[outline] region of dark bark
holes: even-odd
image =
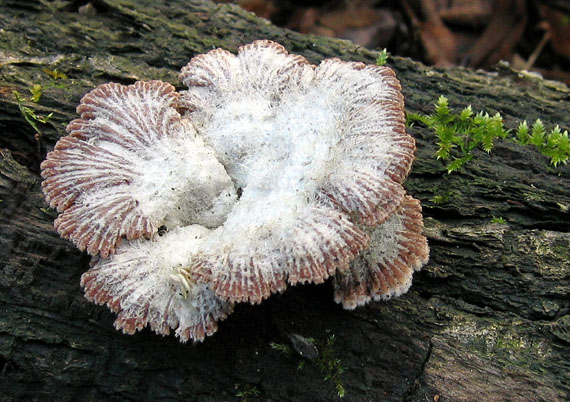
[[[113,313],[84,299],[79,280],[90,260],[52,230],[54,211],[48,210],[40,191],[39,164],[65,130],[82,95],[100,83],[161,79],[179,86],[176,73],[194,55],[219,46],[235,52],[238,45],[262,38],[275,40],[316,63],[327,56],[373,63],[377,54],[344,41],[301,35],[280,29],[234,6],[195,1],[172,1],[165,5],[152,1],[107,0],[93,2],[97,15],[78,14],[79,1],[13,1],[2,1],[0,5],[0,400],[155,400],[222,401],[241,400],[257,391],[249,400],[327,401],[337,399],[334,381],[326,381],[318,363],[332,363],[331,351],[346,369],[341,377],[348,401],[439,401],[474,400],[557,401],[570,400],[570,167],[549,169],[547,159],[532,148],[500,141],[490,155],[480,152],[463,171],[448,175],[434,156],[437,141],[432,132],[419,126],[410,130],[418,142],[417,160],[406,186],[411,194],[422,201],[432,260],[415,278],[411,291],[401,298],[348,312],[333,303],[331,285],[295,287],[257,306],[240,305],[213,336],[200,345],[181,344],[173,337],[159,337],[147,329],[131,337],[113,330]],[[500,111],[509,127],[524,119],[570,128],[570,92],[566,86],[515,73],[503,66],[490,73],[460,69],[438,70],[402,58],[389,59],[403,84],[408,110],[428,112],[439,95],[448,96],[451,106]],[[39,103],[25,102],[38,115],[54,114],[47,124],[38,123],[39,135],[24,117],[12,91],[28,98],[35,84],[43,86]],[[295,353],[293,333],[320,343],[320,356],[297,369],[303,358]],[[271,348],[271,341],[292,346],[293,353],[288,355]],[[322,346],[333,334],[336,341],[331,348]],[[502,217],[506,223],[491,223],[493,217]],[[436,195],[443,196],[443,204],[432,201]],[[53,78],[55,71],[66,74],[65,78]]]

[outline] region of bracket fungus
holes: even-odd
[[[230,314],[235,302],[258,303],[291,284],[320,283],[334,276],[335,300],[349,310],[372,300],[385,299],[402,294],[409,288],[413,271],[426,264],[428,253],[419,202],[406,194],[402,184],[410,171],[416,144],[404,128],[404,102],[399,82],[390,68],[332,59],[313,65],[300,55],[291,55],[278,43],[262,40],[240,47],[237,56],[220,48],[195,57],[181,70],[180,79],[189,88],[179,93],[169,84],[160,81],[140,82],[127,86],[111,83],[101,85],[83,97],[77,110],[81,117],[68,125],[68,136],[61,138],[42,164],[43,190],[47,201],[61,213],[54,224],[59,234],[93,256],[91,267],[81,278],[87,299],[107,305],[119,315],[114,326],[130,334],[148,325],[156,332],[167,335],[172,329],[182,341],[203,339],[217,330],[217,322]]]

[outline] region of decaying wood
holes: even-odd
[[[63,1],[2,1],[0,11],[0,400],[42,400],[327,401],[337,399],[334,381],[326,380],[318,364],[334,364],[335,355],[345,369],[341,377],[348,401],[468,401],[472,400],[561,401],[570,399],[570,167],[549,169],[547,159],[529,147],[501,141],[489,156],[482,152],[463,171],[449,175],[434,157],[437,139],[425,128],[415,127],[410,130],[418,141],[418,157],[406,185],[409,192],[422,201],[432,261],[415,278],[411,291],[398,299],[348,311],[333,303],[331,285],[296,287],[257,306],[240,305],[215,336],[198,345],[181,344],[173,337],[162,338],[147,330],[130,337],[112,329],[113,313],[84,299],[78,278],[87,268],[90,259],[58,236],[51,226],[55,213],[47,208],[40,191],[39,164],[74,117],[80,97],[98,84],[109,81],[131,83],[136,80],[161,79],[179,86],[177,72],[194,55],[219,46],[235,52],[239,45],[262,37],[274,40],[317,63],[326,56],[373,63],[378,54],[343,41],[296,34],[275,27],[234,6],[197,1],[172,1],[165,5],[152,1],[102,0],[78,11],[83,2]],[[435,70],[405,59],[389,59],[403,84],[408,110],[428,112],[439,95],[447,95],[452,106],[502,112],[509,127],[524,119],[570,128],[570,92],[567,87],[500,67],[489,73],[461,69]],[[299,369],[303,340],[314,337],[321,350]],[[46,124],[36,122],[39,134],[25,118],[34,119],[20,108],[29,106],[38,117],[54,113]],[[271,347],[272,342],[291,346],[291,355]],[[32,102],[30,89],[40,90],[42,94],[38,102]],[[321,346],[334,335],[335,343],[330,347]],[[503,218],[506,223],[492,223],[492,218]]]

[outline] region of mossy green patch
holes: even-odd
[[[537,263],[540,267],[542,276],[549,276],[561,279],[570,274],[570,234],[551,231],[540,231],[538,232],[533,232],[532,235],[523,235],[519,237],[519,241],[526,242],[535,253]]]
[[[474,114],[471,104],[458,113],[451,112],[447,97],[441,96],[435,104],[435,112],[429,115],[414,113],[407,113],[407,122],[408,126],[418,122],[433,130],[438,138],[438,149],[435,156],[445,162],[448,173],[459,170],[474,157],[473,150],[481,148],[488,153],[493,149],[495,141],[499,139],[507,139],[523,145],[532,145],[549,158],[551,165],[555,167],[559,164],[566,164],[570,156],[570,142],[567,130],[563,130],[557,125],[549,131],[546,130],[541,120],[537,118],[530,131],[526,120],[519,124],[515,135],[503,126],[503,117],[498,113],[492,115],[482,111]]]
[[[239,385],[241,384],[237,384],[235,385],[236,391],[236,397],[240,399],[240,402],[249,402],[250,398],[254,398],[258,396],[260,392],[256,386],[251,384],[247,384]]]
[[[386,64],[390,56],[390,54],[385,47],[382,51],[380,51],[376,60],[376,65],[381,66],[387,65]]]
[[[480,320],[466,315],[460,318],[456,318],[444,331],[445,334],[469,351],[477,355],[497,362],[504,366],[511,366],[528,369],[540,373],[544,370],[552,351],[547,339],[537,336],[527,321],[511,318],[500,321],[496,320]]]

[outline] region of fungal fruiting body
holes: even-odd
[[[188,89],[178,94],[171,85],[158,81],[138,82],[133,85],[104,84],[84,96],[78,109],[81,118],[69,124],[67,137],[62,138],[42,164],[43,188],[47,201],[61,213],[54,223],[59,233],[93,256],[92,268],[82,276],[86,297],[117,312],[116,326],[129,334],[148,325],[162,335],[174,330],[181,340],[200,340],[216,331],[216,322],[231,313],[234,302],[258,303],[291,284],[320,283],[333,275],[336,301],[348,308],[399,295],[409,288],[413,271],[418,269],[429,259],[419,202],[406,194],[402,184],[410,171],[415,149],[414,139],[405,132],[403,95],[392,69],[328,58],[317,67],[272,41],[257,41],[241,47],[236,55],[219,48],[193,58],[179,76]]]

